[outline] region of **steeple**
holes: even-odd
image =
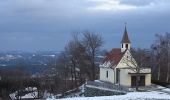
[[[125,24],[125,28],[123,37],[121,43],[130,43],[129,36],[128,38],[128,33],[126,27],[126,22]]]
[[[122,40],[121,41],[121,52],[123,52],[127,49],[131,50],[130,49],[130,45],[131,47],[130,41],[128,35],[127,29],[126,26],[126,22],[125,24],[125,28]]]

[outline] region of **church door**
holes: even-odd
[[[145,76],[140,76],[139,86],[145,86]]]
[[[145,86],[145,76],[140,76],[139,85],[140,86]],[[134,87],[136,86],[136,81],[137,77],[135,76],[131,76],[131,86]]]

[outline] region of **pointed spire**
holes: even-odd
[[[121,43],[130,43],[129,36],[128,38],[128,33],[126,27],[127,22],[126,24],[125,22],[125,29],[123,37]]]

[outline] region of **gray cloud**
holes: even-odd
[[[102,34],[105,40],[105,44],[104,48],[109,49],[115,46],[119,48],[119,42],[120,42],[124,27],[124,22],[128,22],[128,28],[129,34],[133,43],[135,47],[141,47],[148,48],[151,43],[152,43],[155,33],[164,33],[169,31],[170,23],[169,24],[170,16],[169,10],[170,0],[120,0],[118,5],[124,5],[128,6],[128,5],[136,7],[135,9],[121,10],[112,8],[108,10],[100,10],[102,9],[94,10],[88,9],[101,5],[102,3],[95,0],[0,0],[0,43],[1,47],[0,50],[25,50],[29,51],[42,50],[62,50],[67,42],[70,38],[70,33],[75,31],[80,32],[87,30]],[[111,0],[105,0],[105,3],[109,4]]]
[[[147,5],[150,5],[151,3],[157,3],[158,2],[158,0],[120,0],[120,3],[124,4],[135,5],[135,6],[147,6]],[[163,0],[161,2],[163,2]],[[159,0],[160,1],[160,0]],[[167,0],[166,0],[167,1]]]

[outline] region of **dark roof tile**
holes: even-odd
[[[103,63],[108,62],[109,62],[113,65],[111,66],[112,68],[118,64],[122,57],[123,53],[121,53],[121,49],[117,48],[113,48],[111,52],[108,53],[104,59]]]

